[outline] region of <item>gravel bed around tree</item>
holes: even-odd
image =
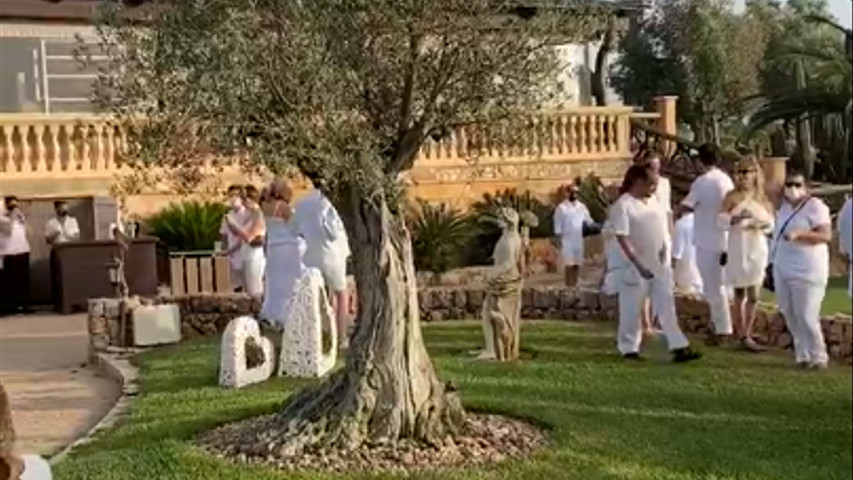
[[[258,417],[226,425],[205,433],[197,440],[202,447],[221,458],[228,458],[239,463],[263,464],[288,471],[297,470],[336,472],[383,472],[400,473],[491,464],[509,459],[527,456],[545,444],[546,436],[542,429],[523,421],[497,415],[468,414],[462,434],[457,438],[436,446],[426,445],[408,440],[401,440],[394,444],[365,446],[354,449],[331,447],[300,452],[295,454],[273,440],[282,429],[275,414]]]

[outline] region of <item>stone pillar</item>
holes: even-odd
[[[678,131],[677,116],[677,96],[658,96],[653,99],[656,112],[660,115],[656,123],[656,128],[670,135],[677,135]],[[666,157],[670,156],[675,150],[675,143],[663,140],[660,144],[661,151]]]

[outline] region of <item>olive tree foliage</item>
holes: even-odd
[[[443,138],[454,126],[490,122],[509,130],[542,101],[543,85],[554,78],[557,64],[552,46],[593,36],[604,14],[586,4],[554,1],[525,4],[493,0],[183,0],[179,2],[153,2],[133,10],[114,5],[106,10],[98,32],[109,62],[100,72],[97,90],[98,103],[129,131],[127,161],[139,165],[198,170],[204,159],[241,158],[245,167],[307,175],[328,195],[343,217],[353,252],[353,271],[358,288],[358,313],[345,368],[289,401],[271,428],[234,444],[246,454],[265,455],[274,451],[297,454],[307,447],[330,445],[349,447],[411,438],[435,444],[455,435],[463,425],[464,413],[452,389],[438,381],[421,337],[411,243],[399,206],[401,174],[412,167],[421,145],[430,138]]]

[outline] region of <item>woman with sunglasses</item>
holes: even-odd
[[[796,362],[801,368],[820,369],[827,368],[828,357],[820,324],[820,311],[829,276],[829,245],[832,235],[830,210],[824,202],[810,194],[804,175],[798,172],[787,174],[783,192],[783,199],[777,215],[770,260],[774,266],[774,279],[778,306],[785,318],[788,329],[792,336]]]
[[[755,318],[760,290],[763,283],[768,259],[768,247],[766,237],[773,229],[773,208],[765,193],[761,171],[755,158],[750,156],[737,163],[735,170],[735,189],[729,192],[724,199],[719,220],[721,228],[729,230],[727,252],[728,260],[726,264],[724,277],[728,286],[734,289],[734,300],[732,315],[734,331],[738,336],[741,347],[747,351],[759,352],[764,350],[752,338],[752,329]]]

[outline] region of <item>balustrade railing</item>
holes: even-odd
[[[583,107],[570,110],[538,113],[523,121],[510,124],[471,125],[457,127],[440,140],[427,142],[418,154],[415,167],[461,166],[474,161],[487,164],[620,158],[630,158],[630,118],[634,109],[630,107]],[[67,114],[46,115],[38,114],[3,114],[0,118],[0,174],[6,179],[89,177],[107,177],[121,171],[120,154],[126,147],[127,135],[121,128],[108,122],[104,117]]]

